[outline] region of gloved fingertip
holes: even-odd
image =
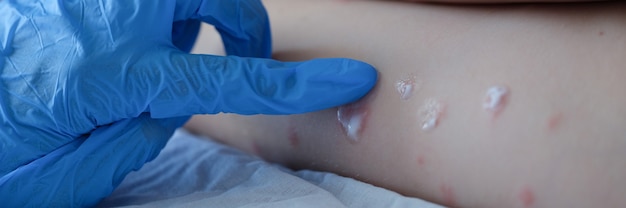
[[[378,77],[378,73],[374,66],[364,62],[356,60],[350,59],[343,59],[343,68],[345,72],[345,76],[352,78],[348,80],[353,80],[356,85],[360,83],[363,88],[366,92],[364,94],[372,89],[375,85],[377,81]]]
[[[285,63],[292,71],[294,78],[289,80],[293,80],[284,85],[287,93],[280,97],[282,105],[274,105],[273,109],[280,109],[276,112],[262,112],[266,114],[285,114],[310,112],[338,106],[353,102],[363,97],[373,89],[377,82],[378,74],[375,68],[371,65],[364,62],[351,59],[341,58],[323,58],[300,62]],[[267,88],[257,87],[257,92],[266,92],[263,89]]]
[[[306,70],[299,71],[306,73],[315,73],[308,77],[310,81],[321,83],[333,84],[334,88],[342,92],[346,95],[349,101],[353,101],[367,94],[376,84],[378,77],[378,73],[372,65],[361,61],[344,58],[332,58],[328,59],[315,59],[304,63]],[[312,70],[309,68],[316,68],[316,70]]]

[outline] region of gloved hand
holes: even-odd
[[[0,113],[2,117],[0,136],[0,200],[5,207],[44,206],[91,206],[110,193],[130,171],[137,169],[157,155],[175,129],[183,125],[190,115],[224,112],[244,114],[289,114],[309,112],[339,105],[358,99],[372,88],[376,80],[376,72],[370,65],[349,59],[321,59],[304,62],[285,63],[261,58],[222,57],[206,55],[191,55],[186,53],[192,46],[201,21],[214,25],[221,34],[228,54],[246,57],[269,57],[271,52],[270,30],[266,12],[259,0],[175,0],[153,1],[129,0],[48,0],[38,1],[16,0],[0,0]]]

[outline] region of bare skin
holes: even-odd
[[[290,116],[241,116],[226,114],[214,116],[196,116],[186,125],[188,129],[296,169],[313,169],[338,173],[399,192],[449,206],[470,207],[626,207],[626,104],[626,4],[618,2],[557,5],[531,5],[467,6],[369,1],[320,1],[269,0],[264,2],[270,14],[273,29],[276,58],[282,60],[302,60],[320,57],[346,57],[359,59],[375,65],[380,73],[378,84],[371,93],[359,102],[367,107],[366,125],[356,141],[351,140],[337,120],[337,109]],[[510,90],[499,113],[482,109],[486,90],[493,85],[505,86]],[[430,99],[436,100],[444,106],[435,127],[426,131],[422,129],[424,116],[420,114],[420,108]],[[396,88],[397,81],[413,74],[419,86],[408,99],[402,99]]]

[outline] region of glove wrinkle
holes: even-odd
[[[244,114],[296,114],[325,109],[351,102],[361,97],[373,87],[377,76],[373,67],[363,62],[344,59],[321,59],[303,62],[282,62],[271,60],[271,34],[269,19],[261,0],[186,0],[164,1],[116,0],[76,1],[51,0],[47,1],[0,0],[0,157],[0,200],[6,207],[62,207],[91,206],[110,193],[130,171],[138,169],[156,156],[176,129],[182,126],[191,115],[225,112]],[[229,57],[189,54],[198,34],[200,22],[212,24],[220,33]]]

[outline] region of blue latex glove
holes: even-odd
[[[304,62],[286,63],[258,58],[223,57],[187,54],[195,39],[201,21],[214,25],[221,34],[228,54],[246,57],[269,57],[271,52],[271,39],[267,15],[259,0],[174,0],[152,1],[130,0],[44,0],[40,1],[20,0],[0,0],[0,113],[2,117],[0,136],[0,201],[3,207],[45,206],[91,206],[109,194],[131,170],[135,170],[154,158],[164,146],[174,130],[184,124],[190,115],[226,112],[245,114],[291,114],[308,112],[327,108],[353,101],[361,97],[374,86],[377,74],[370,65],[349,59],[321,59]]]

